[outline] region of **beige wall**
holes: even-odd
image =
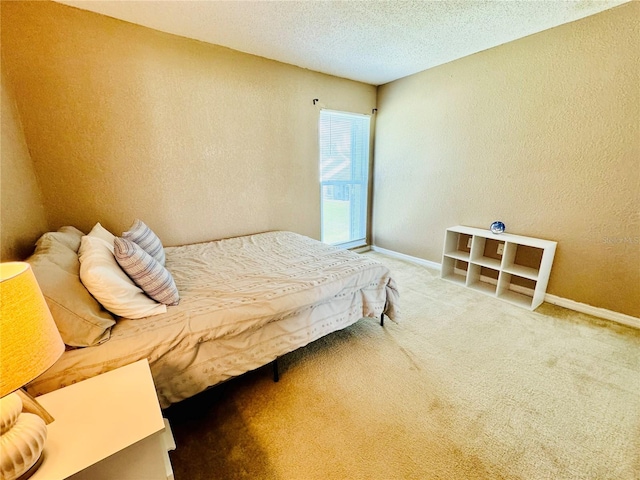
[[[376,88],[166,34],[50,2],[2,2],[2,260],[24,257],[41,231],[70,223],[86,231],[98,220],[119,234],[136,216],[147,222],[170,245],[274,229],[289,229],[318,238],[320,221],[317,155],[317,111],[310,100],[318,97],[327,108],[369,113],[376,103]],[[559,246],[549,288],[551,294],[640,317],[639,116],[638,3],[627,5],[379,87],[373,220],[376,245],[439,262],[445,227],[458,224],[486,227],[495,219],[504,220],[510,232],[558,240]]]
[[[16,107],[14,95],[5,79],[5,73],[3,67],[1,86],[1,125],[0,203],[0,229],[1,261],[21,260],[32,253],[34,242],[47,228],[42,199]]]
[[[118,234],[138,217],[154,229],[168,246],[274,229],[285,229],[320,238],[317,123],[319,111],[311,102],[316,97],[328,108],[369,114],[376,103],[376,88],[137,26],[100,15],[49,2],[2,2],[2,50],[10,83],[14,86],[27,141],[41,186],[50,229],[70,223],[86,231],[98,220]]]
[[[579,21],[546,31],[379,87],[377,124],[373,219],[374,242],[378,246],[440,263],[445,228],[458,224],[487,228],[493,220],[505,221],[508,232],[559,241],[548,292],[568,299],[640,317],[640,35],[638,27],[640,4],[632,3]]]

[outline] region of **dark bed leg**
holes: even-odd
[[[384,313],[381,313],[380,321],[380,325],[383,326],[384,326]]]
[[[272,363],[273,369],[273,380],[274,382],[278,382],[279,380],[278,361],[277,357]]]

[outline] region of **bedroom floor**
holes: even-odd
[[[386,321],[384,329],[373,319],[365,319],[280,359],[281,382],[273,383],[269,367],[250,372],[165,410],[171,423],[178,449],[170,453],[176,480],[215,479],[579,479],[640,479],[640,331],[546,304],[533,313],[439,279],[435,271],[377,253],[365,253],[389,265],[401,291],[401,322]]]

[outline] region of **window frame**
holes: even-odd
[[[358,140],[362,143],[363,152],[361,152],[365,157],[361,165],[365,167],[366,171],[363,176],[363,180],[349,181],[345,181],[350,184],[361,184],[364,190],[363,206],[362,219],[364,222],[362,229],[362,238],[328,244],[346,249],[350,249],[362,247],[369,245],[371,216],[371,204],[372,188],[371,184],[372,172],[372,156],[373,134],[372,130],[373,122],[373,115],[337,110],[322,108],[319,115],[318,122],[318,134],[319,156],[318,160],[320,192],[320,238],[324,242],[325,233],[324,224],[324,189],[325,183],[323,180],[323,140],[321,136],[321,126],[323,119],[323,115],[334,115],[337,117],[362,119],[366,119],[366,127],[360,131],[367,137]]]

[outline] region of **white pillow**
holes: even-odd
[[[111,253],[114,253],[114,245],[115,235],[114,235],[106,229],[98,222],[92,229],[89,233],[88,236],[99,238],[105,241],[110,247]]]
[[[104,308],[119,316],[135,319],[160,314],[166,312],[166,306],[158,303],[145,295],[141,289],[136,286],[118,264],[113,254],[113,244],[109,245],[106,240],[91,235],[82,237],[80,248],[78,253],[80,262],[80,279],[92,295],[102,304]]]

